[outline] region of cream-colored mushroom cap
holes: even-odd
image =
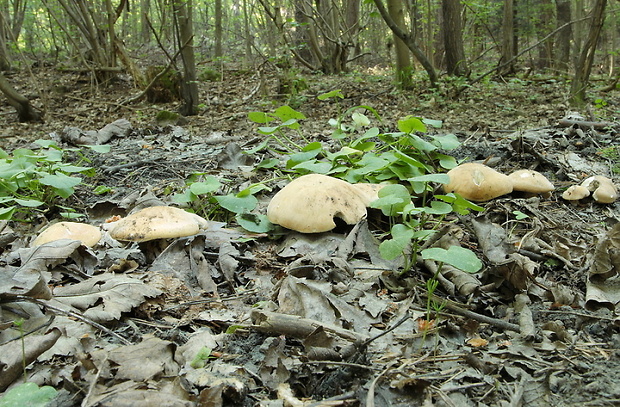
[[[381,189],[386,185],[382,184],[362,183],[357,183],[355,184],[349,184],[357,190],[360,197],[364,201],[364,205],[368,207],[370,203],[380,198],[378,194]]]
[[[590,191],[585,187],[581,185],[572,185],[566,190],[562,193],[562,198],[566,200],[570,200],[574,201],[582,199],[590,195]]]
[[[618,190],[611,180],[612,179],[603,176],[598,175],[587,178],[583,181],[581,185],[585,187],[592,192],[592,196],[597,202],[602,203],[612,203],[616,201],[618,197]]]
[[[346,181],[320,174],[308,174],[295,179],[279,191],[271,200],[267,209],[267,216],[270,222],[303,233],[318,233],[328,231],[335,227],[334,218],[339,218],[348,224],[355,224],[366,216],[366,205],[373,200],[367,191],[362,192]]]
[[[195,235],[208,228],[208,221],[197,215],[178,208],[167,206],[153,206],[138,211],[110,224],[110,236],[116,240],[127,241],[141,242],[158,239],[173,238]]]
[[[485,165],[477,163],[464,163],[450,170],[447,174],[450,178],[450,182],[442,187],[446,193],[454,192],[471,201],[486,201],[512,192],[513,188],[512,182],[508,176],[500,173]]]
[[[78,240],[84,245],[88,247],[94,246],[101,238],[102,234],[99,228],[88,224],[73,222],[59,222],[49,226],[39,234],[31,244],[33,246],[37,246],[54,241],[64,239]]]
[[[512,182],[514,191],[528,192],[538,194],[542,194],[550,192],[555,189],[554,185],[542,174],[533,170],[523,169],[525,170],[518,170],[512,173],[508,176]]]

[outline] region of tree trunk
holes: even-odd
[[[215,44],[214,55],[215,58],[220,58],[223,56],[222,45],[222,37],[223,33],[222,28],[223,13],[222,8],[222,0],[214,0],[215,10],[215,25],[214,40]]]
[[[516,71],[514,58],[516,54],[515,37],[514,14],[514,0],[504,0],[503,20],[502,37],[502,45],[501,52],[502,52],[499,64],[501,65],[513,60],[504,67],[500,74],[505,75],[513,75]]]
[[[585,90],[587,86],[593,62],[596,49],[604,22],[605,16],[605,11],[607,0],[596,0],[592,12],[592,16],[589,34],[584,45],[575,69],[575,74],[572,81],[570,93],[571,95],[570,100],[572,105],[577,106],[583,105],[586,99]]]
[[[537,35],[537,39],[539,40],[545,37],[547,33],[553,30],[552,24],[553,18],[553,5],[551,0],[539,0],[539,4],[534,6],[538,16],[535,25],[535,30]],[[553,38],[549,38],[542,43],[538,48],[538,60],[536,64],[538,69],[550,68],[553,60],[553,52],[554,48],[553,43]]]
[[[411,89],[413,86],[413,67],[409,58],[410,51],[406,43],[393,32],[393,37],[395,53],[395,74],[397,83],[401,89]],[[387,0],[387,7],[389,15],[397,26],[404,31],[406,28],[404,14],[403,4],[402,0]]]
[[[436,87],[437,83],[437,75],[435,69],[430,61],[419,47],[414,38],[411,34],[404,31],[401,27],[396,24],[389,14],[382,0],[373,0],[382,18],[395,35],[404,42],[416,58],[422,65],[428,74],[431,87]]]
[[[462,35],[462,7],[460,1],[450,0],[442,0],[443,23],[444,39],[446,58],[447,71],[449,75],[467,76],[471,73],[466,61]]]
[[[174,0],[174,14],[178,28],[179,47],[181,47],[181,56],[183,64],[184,72],[181,84],[181,94],[184,104],[180,109],[180,113],[184,115],[194,115],[197,113],[198,95],[198,90],[196,78],[196,72],[193,42],[193,28],[191,11],[192,9],[192,0]]]
[[[29,99],[17,92],[9,83],[3,74],[0,72],[0,91],[7,97],[9,104],[15,108],[17,112],[19,121],[22,122],[38,122],[42,121],[42,113],[33,108],[30,103]]]
[[[564,71],[568,71],[570,56],[570,51],[572,31],[571,25],[569,23],[566,27],[559,31],[556,37],[555,56],[555,67]],[[556,10],[557,26],[559,27],[571,21],[571,9],[570,0],[556,0]]]

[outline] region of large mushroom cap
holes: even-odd
[[[59,222],[49,226],[39,234],[32,243],[32,246],[37,246],[54,241],[64,239],[78,240],[84,245],[88,247],[92,247],[100,240],[102,235],[99,228],[88,224],[73,222]]]
[[[295,179],[279,191],[271,200],[267,209],[267,216],[270,222],[304,233],[318,233],[328,231],[335,228],[334,217],[340,218],[348,224],[355,224],[366,216],[366,205],[376,198],[366,190],[362,192],[346,181],[320,174],[308,174]]]
[[[486,201],[512,192],[513,188],[512,182],[508,176],[500,173],[485,165],[477,163],[464,163],[450,170],[447,174],[450,178],[450,182],[442,187],[446,193],[454,192],[471,201]]]
[[[116,240],[127,241],[141,242],[158,239],[173,238],[195,235],[208,228],[208,222],[201,217],[178,208],[167,206],[153,206],[138,211],[120,220],[110,224],[110,236]]]
[[[618,198],[618,190],[614,184],[613,184],[612,180],[604,176],[599,175],[595,175],[584,180],[581,185],[587,189],[592,192],[592,196],[597,202],[602,203],[611,203],[615,202]]]
[[[513,185],[513,190],[516,191],[528,192],[536,194],[541,194],[548,193],[554,190],[554,185],[542,174],[534,170],[522,169],[514,172],[508,175]]]

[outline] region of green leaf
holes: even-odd
[[[453,209],[451,205],[445,202],[436,201],[432,201],[430,207],[423,207],[424,212],[428,214],[435,215],[444,215],[452,212]]]
[[[249,212],[255,208],[258,203],[258,201],[256,197],[252,195],[248,195],[241,197],[236,195],[230,194],[223,196],[215,196],[216,201],[225,209],[236,214],[241,213],[245,213]]]
[[[256,130],[260,133],[266,135],[270,135],[276,132],[280,127],[281,126],[276,126],[270,127],[262,126],[264,127],[260,127]]]
[[[39,145],[44,148],[48,148],[52,147],[59,148],[56,142],[52,140],[37,139],[34,143]]]
[[[322,94],[317,96],[318,99],[323,101],[324,100],[328,100],[326,99],[337,97],[341,99],[345,98],[340,89],[337,90],[335,90],[328,92]]]
[[[459,246],[451,246],[448,250],[441,248],[430,248],[422,250],[421,254],[423,259],[428,260],[432,260],[450,265],[463,271],[470,273],[477,273],[482,267],[482,263],[473,251]]]
[[[424,123],[419,118],[410,115],[400,120],[397,123],[399,131],[410,134],[415,132],[419,132],[426,133],[426,127]]]
[[[14,201],[21,206],[26,207],[38,207],[44,205],[44,202],[34,199],[25,199],[15,198]]]
[[[43,177],[39,180],[41,184],[47,185],[53,187],[56,193],[61,197],[66,199],[74,193],[74,187],[82,182],[82,179],[78,177],[73,177],[60,173],[54,174],[48,174]]]
[[[13,215],[16,210],[16,206],[9,206],[11,207],[6,207],[4,208],[0,207],[0,220],[11,220]]]
[[[525,219],[529,217],[528,215],[520,211],[516,210],[511,212],[515,215],[515,219],[517,220],[521,220]]]
[[[409,178],[408,181],[413,182],[435,182],[445,184],[449,183],[450,179],[448,175],[446,174],[427,174],[423,175]]]
[[[7,391],[0,400],[0,407],[26,406],[33,407],[43,407],[53,400],[57,393],[57,392],[52,386],[44,386],[40,387],[35,383],[28,382],[16,386]]]
[[[435,128],[441,128],[443,124],[444,123],[440,120],[438,120],[423,118],[422,121],[425,125],[427,125],[431,126]]]
[[[274,226],[268,219],[266,215],[261,214],[247,213],[241,213],[236,215],[235,219],[239,225],[250,232],[257,233],[266,233],[272,230]]]
[[[196,182],[190,184],[189,189],[192,193],[198,196],[201,195],[208,194],[212,193],[216,191],[221,187],[221,182],[215,177],[210,175],[205,177],[204,181]]]
[[[171,199],[173,202],[181,204],[194,202],[198,197],[194,194],[188,189],[183,192],[184,193],[179,193],[172,196]]]
[[[277,167],[278,166],[280,161],[278,159],[274,158],[263,159],[260,163],[256,164],[256,168],[268,169],[272,169]]]
[[[379,171],[387,167],[390,163],[389,161],[380,156],[376,156],[375,154],[368,153],[363,156],[361,160],[356,163],[357,167],[355,171],[363,175],[373,172]]]
[[[291,168],[296,171],[303,170],[308,172],[321,174],[325,174],[329,173],[332,169],[332,164],[328,162],[321,161],[315,160],[310,161],[306,161],[296,165]]]
[[[389,216],[395,216],[401,213],[405,206],[410,203],[411,198],[408,190],[402,184],[391,184],[383,187],[378,193],[379,199],[371,202],[370,207],[374,208],[381,209],[384,215]]]
[[[461,144],[457,137],[453,134],[448,134],[446,135],[432,135],[430,136],[433,140],[441,149],[448,150],[452,150],[458,148]]]
[[[113,190],[112,188],[104,185],[100,185],[95,188],[94,187],[93,193],[97,195],[101,195],[112,192]]]
[[[88,171],[92,169],[92,167],[74,166],[76,165],[66,164],[60,164],[53,167],[57,170],[59,170],[68,173],[80,173]]]
[[[274,115],[279,118],[282,122],[286,122],[292,119],[297,120],[301,120],[306,119],[306,116],[290,107],[290,106],[285,105],[278,108],[274,111]]]
[[[269,139],[266,139],[253,148],[248,150],[244,150],[242,154],[252,155],[267,148],[268,147]]]
[[[414,233],[412,229],[403,224],[396,224],[391,229],[392,238],[384,240],[379,246],[380,253],[383,258],[387,260],[393,260],[404,253],[410,245]]]
[[[433,196],[437,199],[440,199],[451,204],[454,211],[461,215],[466,215],[470,213],[470,210],[472,210],[480,212],[484,211],[484,207],[482,207],[465,199],[459,195],[452,193],[445,195],[437,195]]]
[[[265,124],[275,120],[275,119],[264,112],[249,112],[248,115],[248,119],[256,123],[261,124]]]
[[[86,147],[98,153],[107,153],[111,151],[111,146],[109,145],[86,145],[83,147]]]
[[[439,153],[437,153],[436,156],[439,160],[439,163],[442,168],[449,170],[457,166],[458,164],[455,158],[451,156]]]
[[[0,159],[5,159],[9,157],[9,155],[4,149],[0,148]]]
[[[202,346],[204,347],[200,348],[196,355],[190,363],[190,366],[195,369],[200,369],[205,367],[207,361],[210,357],[212,352],[212,349],[206,346]]]

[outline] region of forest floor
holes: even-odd
[[[159,110],[175,111],[177,104],[122,103],[139,92],[124,81],[97,87],[84,75],[40,69],[28,77],[9,76],[9,80],[46,110],[45,123],[17,123],[11,106],[0,106],[0,145],[7,153],[18,147],[33,148],[34,139],[55,139],[65,149],[72,148],[68,127],[77,128],[82,135],[120,119],[128,120],[132,129],[105,142],[111,152],[87,154],[98,173],[78,188],[76,195],[61,203],[89,216],[84,221],[99,227],[114,215],[124,216],[135,207],[169,204],[172,194],[183,191],[192,174],[212,175],[222,181],[222,195],[262,183],[268,187],[256,193],[259,213],[264,213],[271,196],[286,183],[278,169],[256,167],[266,158],[282,159],[284,154],[263,150],[243,155],[267,139],[247,117],[249,112],[270,112],[287,103],[306,116],[301,122],[301,136],[334,147],[329,122],[354,106],[371,106],[382,116],[381,124],[367,109],[358,109],[385,131],[396,131],[396,121],[410,115],[443,121],[431,134],[455,134],[462,144],[448,154],[465,161],[485,161],[506,175],[517,169],[532,168],[546,175],[557,187],[551,197],[508,195],[480,204],[485,211],[446,217],[437,230],[474,252],[484,265],[481,272],[468,275],[446,267],[436,276],[440,284],[429,300],[427,287],[437,263],[419,261],[403,273],[403,258],[388,261],[379,255],[378,243],[389,229],[387,218],[371,210],[367,220],[353,226],[339,225],[335,232],[306,235],[281,229],[274,233],[250,233],[237,227],[234,217],[206,203],[192,208],[210,216],[211,227],[197,236],[153,242],[121,244],[106,236],[91,249],[67,240],[31,249],[31,240],[49,223],[59,220],[58,210],[40,214],[33,222],[2,222],[0,233],[0,366],[3,372],[0,390],[19,387],[22,353],[29,355],[28,381],[58,390],[51,405],[66,406],[361,406],[607,406],[620,405],[620,201],[602,205],[589,198],[574,203],[561,199],[561,191],[590,175],[606,175],[620,185],[620,90],[594,96],[599,101],[578,114],[585,120],[613,123],[600,129],[557,124],[568,115],[567,83],[550,78],[513,79],[476,84],[455,97],[459,82],[443,82],[439,90],[397,91],[386,72],[353,73],[339,76],[297,75],[295,95],[277,95],[279,84],[274,76],[241,70],[225,70],[221,81],[200,82],[201,114],[168,123],[155,120]],[[320,101],[316,96],[339,88],[345,98]],[[110,187],[108,194],[94,195],[96,186]]]

